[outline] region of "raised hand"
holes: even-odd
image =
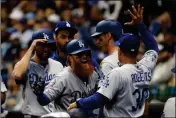
[[[34,49],[38,43],[47,43],[47,40],[45,39],[37,39],[33,41],[30,47],[30,48]]]
[[[126,22],[125,25],[134,25],[141,24],[143,21],[143,15],[144,7],[140,7],[140,5],[138,5],[137,9],[133,6],[135,5],[132,6],[133,12],[131,12],[128,8],[128,13],[129,13],[132,19],[132,21],[130,22]]]

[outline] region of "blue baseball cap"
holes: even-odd
[[[123,29],[121,23],[117,21],[112,20],[108,19],[110,20],[103,20],[99,22],[96,26],[96,32],[90,36],[92,37],[96,37],[106,32],[109,32],[113,34],[118,38],[122,35],[123,31]]]
[[[171,72],[176,73],[176,67],[170,70],[173,71]]]
[[[119,40],[115,42],[115,45],[118,46],[119,46],[119,47],[122,51],[131,52],[138,52],[139,46],[140,46],[140,42],[139,37],[131,33],[126,33],[122,34],[122,35]]]
[[[74,39],[72,40],[68,43],[66,48],[67,48],[68,55],[69,54],[77,54],[84,51],[90,51],[90,50],[87,45],[83,42],[82,41],[81,39]]]
[[[54,41],[54,36],[53,31],[49,30],[50,29],[42,28],[44,29],[40,29],[35,31],[34,32],[32,36],[32,41],[36,40],[37,39],[46,39],[49,41],[46,43],[56,43],[55,39]]]
[[[77,33],[77,29],[75,28],[74,24],[68,21],[60,21],[56,24],[55,33],[56,34],[61,30],[65,29],[70,31],[73,35]]]

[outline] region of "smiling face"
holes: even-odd
[[[107,49],[109,41],[110,40],[109,33],[104,33],[102,34],[98,36],[97,36],[95,40],[97,41],[95,41],[96,45],[97,49],[102,52],[105,53],[107,53]]]
[[[41,43],[39,43],[36,47],[35,49],[36,53],[36,54],[40,60],[41,59],[43,61],[47,61],[48,59],[51,55],[53,51],[53,44]]]
[[[89,51],[84,51],[82,52],[74,55],[70,55],[69,60],[70,58],[71,67],[77,76],[84,78],[87,78],[93,73],[94,67],[92,63],[91,56],[91,52]]]

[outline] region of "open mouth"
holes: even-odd
[[[84,64],[88,63],[88,61],[87,60],[83,60],[83,61],[80,62]]]

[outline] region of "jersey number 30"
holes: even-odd
[[[139,89],[136,89],[133,93],[133,94],[135,97],[137,93],[138,97],[136,99],[136,106],[132,106],[132,110],[134,113],[137,109],[141,109],[142,105],[143,104],[145,99],[148,97],[149,93],[148,88],[143,88],[141,93]]]

